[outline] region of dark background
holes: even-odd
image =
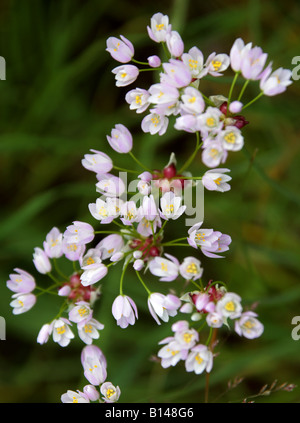
[[[300,10],[298,1],[213,1],[161,0],[159,9],[150,1],[137,2],[122,0],[0,1],[0,55],[6,59],[6,81],[0,81],[0,139],[1,205],[0,234],[1,256],[0,315],[6,318],[6,341],[0,341],[0,402],[59,402],[61,394],[68,389],[81,389],[87,383],[83,376],[80,361],[81,342],[74,340],[66,350],[51,341],[41,347],[35,342],[40,327],[57,313],[61,302],[54,297],[40,297],[35,307],[25,315],[13,316],[9,304],[12,293],[5,287],[8,276],[16,266],[36,275],[37,283],[46,284],[46,278],[36,273],[32,261],[33,247],[41,246],[47,234],[54,225],[62,230],[74,220],[83,220],[95,224],[86,206],[96,198],[94,175],[81,166],[81,158],[92,148],[104,151],[120,166],[136,166],[125,156],[119,156],[109,148],[106,137],[117,122],[126,125],[134,135],[134,153],[148,166],[161,169],[168,161],[170,152],[174,151],[182,162],[192,152],[194,137],[171,129],[162,137],[142,133],[140,129],[141,116],[130,111],[123,97],[131,87],[116,89],[111,70],[118,65],[105,50],[107,37],[123,35],[133,42],[138,60],[145,61],[149,55],[160,53],[158,46],[148,38],[146,29],[152,15],[158,11],[169,15],[173,28],[179,31],[185,43],[185,51],[196,44],[207,57],[212,51],[228,53],[235,39],[239,37],[263,48],[273,62],[273,68],[292,68],[292,57],[300,56],[299,29]],[[223,330],[211,378],[211,401],[240,401],[275,381],[300,384],[300,342],[292,339],[292,317],[300,315],[299,250],[299,82],[295,81],[284,94],[271,98],[266,97],[247,109],[246,118],[251,122],[243,131],[246,142],[243,150],[230,156],[225,166],[231,169],[232,189],[228,194],[207,193],[205,199],[205,226],[217,229],[232,236],[232,247],[223,260],[202,259],[205,279],[224,280],[232,290],[241,295],[246,306],[258,301],[257,311],[266,331],[260,339],[249,341]],[[94,315],[106,326],[98,343],[108,359],[108,379],[121,387],[123,402],[202,402],[205,377],[185,373],[183,366],[164,370],[150,358],[158,352],[158,341],[170,334],[170,324],[157,326],[148,313],[145,294],[133,273],[126,276],[126,288],[139,306],[140,317],[135,326],[123,330],[117,327],[111,315],[111,303],[118,293],[119,268],[114,268],[103,282],[103,295]],[[203,82],[203,90],[207,95],[219,93],[227,96],[231,75],[229,70],[222,79]],[[258,402],[299,402],[300,396],[298,387],[292,392],[281,391],[254,400]],[[151,72],[145,72],[136,85],[147,88],[153,82]],[[236,388],[226,394],[228,381],[241,376],[245,380]],[[203,174],[204,167],[199,156],[192,165],[193,174]],[[244,97],[249,100],[258,93],[258,84],[251,83]],[[184,236],[185,229],[175,225],[176,237]],[[152,289],[161,290],[161,285],[153,282]]]

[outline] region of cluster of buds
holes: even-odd
[[[244,144],[242,129],[248,122],[242,111],[263,95],[272,96],[283,92],[290,83],[291,72],[281,68],[273,72],[271,63],[265,67],[267,56],[261,49],[238,39],[234,42],[229,54],[212,52],[206,60],[197,46],[185,52],[180,34],[172,29],[168,16],[158,13],[151,18],[148,34],[155,43],[162,43],[167,57],[164,61],[155,55],[148,57],[147,62],[136,61],[133,44],[123,36],[107,38],[107,51],[122,64],[113,70],[117,87],[125,87],[134,82],[142,71],[137,65],[147,65],[149,70],[158,71],[160,80],[147,89],[136,88],[127,92],[125,98],[130,108],[140,114],[150,111],[141,121],[142,130],[153,135],[162,135],[167,131],[170,115],[175,117],[175,129],[196,134],[196,147],[186,162],[179,168],[174,152],[163,169],[150,169],[133,155],[133,137],[129,129],[122,124],[116,124],[107,137],[108,145],[119,154],[128,154],[141,171],[117,167],[107,153],[92,149],[82,160],[82,166],[96,175],[96,192],[100,195],[87,207],[99,228],[77,219],[61,233],[55,226],[47,235],[42,248],[35,248],[33,262],[37,272],[50,278],[52,284],[46,288],[37,286],[34,277],[24,270],[16,268],[6,286],[14,292],[12,304],[14,315],[26,312],[35,304],[38,296],[49,293],[60,296],[63,302],[59,312],[52,321],[43,325],[38,334],[37,342],[44,345],[52,334],[53,341],[65,348],[75,336],[72,327],[76,324],[78,335],[84,344],[82,359],[84,374],[90,384],[81,391],[69,391],[62,395],[61,402],[114,402],[119,399],[120,389],[106,381],[106,360],[101,350],[92,343],[100,337],[99,331],[105,328],[93,315],[94,302],[100,298],[100,288],[112,266],[123,264],[120,274],[119,290],[112,304],[112,314],[118,326],[123,329],[135,324],[139,314],[134,299],[126,295],[125,273],[130,266],[146,292],[145,300],[150,314],[158,325],[181,313],[189,314],[191,322],[181,319],[172,325],[173,336],[164,339],[160,344],[166,344],[158,353],[163,367],[173,366],[184,359],[186,371],[198,374],[211,371],[213,364],[213,351],[212,332],[234,320],[234,330],[239,335],[251,339],[259,337],[264,329],[253,310],[243,311],[240,295],[227,290],[225,282],[220,285],[210,281],[206,287],[202,279],[204,271],[200,251],[208,259],[224,258],[223,252],[227,252],[232,241],[231,237],[211,228],[203,228],[203,217],[187,227],[185,237],[167,240],[165,226],[175,224],[189,212],[186,193],[200,188],[223,193],[230,191],[230,169],[216,167],[227,160],[228,152],[241,150]],[[208,98],[202,91],[207,75],[218,78],[231,67],[235,74],[227,97],[219,93]],[[260,93],[246,104],[240,102],[250,80],[259,81]],[[194,177],[188,169],[200,150],[203,164],[211,168]],[[193,248],[193,256],[189,253],[180,261],[167,248],[182,247]],[[233,93],[236,81],[240,76],[246,80],[238,98],[233,101]],[[66,274],[58,267],[58,258],[72,263],[72,270]],[[158,288],[151,292],[145,280],[149,276],[158,278]],[[159,283],[171,283],[167,295],[160,292]],[[185,293],[178,295],[176,282],[184,281]],[[136,175],[136,179],[126,186],[127,173]],[[205,325],[210,333],[205,341]],[[188,288],[191,284],[197,287],[196,291]],[[113,170],[122,172],[116,176]]]

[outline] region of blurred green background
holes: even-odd
[[[1,198],[0,315],[6,318],[6,341],[0,341],[0,402],[60,402],[60,395],[68,389],[81,389],[87,383],[82,374],[80,354],[83,343],[76,340],[64,349],[50,341],[42,347],[35,342],[41,326],[53,318],[60,306],[58,298],[41,296],[32,311],[15,317],[9,305],[12,293],[6,288],[6,280],[16,266],[34,274],[39,284],[46,286],[47,280],[35,271],[32,261],[33,247],[41,246],[47,234],[54,225],[62,230],[74,220],[85,220],[97,227],[86,206],[96,198],[95,177],[81,166],[81,158],[92,148],[108,152],[119,166],[136,166],[128,157],[112,152],[105,137],[118,122],[126,125],[134,135],[134,154],[151,168],[162,168],[168,161],[170,152],[175,151],[181,164],[193,149],[194,136],[170,129],[164,136],[150,136],[140,131],[141,116],[131,112],[123,97],[132,86],[116,89],[111,71],[117,64],[105,50],[107,37],[122,34],[134,43],[138,60],[145,61],[149,55],[159,53],[158,46],[148,38],[146,29],[152,15],[158,11],[169,15],[173,28],[179,31],[187,49],[195,45],[201,49],[206,57],[213,51],[228,53],[234,40],[239,37],[263,48],[275,67],[292,68],[292,58],[300,55],[300,10],[298,1],[214,1],[162,0],[158,9],[148,0],[136,7],[136,2],[124,0],[33,0],[29,2],[0,0],[0,55],[6,59],[7,81],[0,81],[0,142]],[[299,178],[300,156],[299,82],[295,81],[284,94],[271,98],[263,98],[247,110],[246,117],[251,123],[243,129],[247,147],[240,152],[230,155],[225,165],[231,169],[232,189],[228,194],[205,193],[205,225],[233,236],[232,247],[223,261],[201,257],[206,282],[211,279],[225,281],[231,290],[241,295],[245,306],[258,302],[257,312],[266,330],[260,339],[249,341],[222,329],[210,383],[210,401],[237,401],[256,393],[266,384],[287,382],[300,386],[300,342],[292,339],[292,317],[300,315]],[[106,326],[97,343],[108,359],[108,379],[121,387],[121,402],[203,402],[205,377],[186,373],[182,365],[164,371],[153,358],[159,349],[157,342],[169,334],[172,322],[158,327],[147,311],[145,292],[132,272],[128,272],[125,282],[126,293],[134,298],[139,308],[139,319],[135,326],[123,330],[117,327],[111,315],[111,305],[118,291],[120,269],[116,266],[103,281],[102,294],[94,315]],[[206,94],[228,94],[231,72],[227,71],[225,77],[203,82],[202,89]],[[254,399],[258,402],[300,402],[300,387],[291,392],[282,391]],[[170,238],[184,236],[186,229],[175,222],[170,225]],[[147,88],[153,81],[151,72],[144,72],[135,86]],[[241,376],[245,380],[232,391],[226,393],[228,381]],[[251,83],[244,96],[250,100],[258,93],[258,84]],[[192,172],[200,175],[204,169],[200,156],[193,163]],[[170,288],[152,279],[149,286],[154,290]],[[188,255],[186,248],[179,256]]]

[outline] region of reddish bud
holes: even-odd
[[[219,109],[220,109],[221,112],[225,115],[227,115],[227,102],[226,102],[222,103],[222,104]]]
[[[149,251],[149,255],[152,257],[155,257],[160,255],[160,249],[159,251],[158,247],[154,246],[152,246]]]
[[[163,174],[165,178],[170,179],[175,177],[177,172],[176,168],[174,164],[171,164],[163,169]]]

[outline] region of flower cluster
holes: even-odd
[[[82,166],[96,176],[96,192],[100,195],[87,207],[96,226],[76,219],[62,232],[54,226],[47,235],[42,248],[34,248],[33,263],[38,273],[51,279],[48,287],[37,286],[34,277],[18,267],[7,282],[7,287],[14,292],[12,305],[14,315],[25,312],[35,305],[38,295],[53,294],[63,299],[60,311],[50,322],[44,324],[38,333],[37,342],[44,345],[50,337],[62,347],[66,347],[75,336],[73,326],[77,327],[78,336],[85,345],[81,358],[84,374],[89,383],[80,391],[67,391],[61,398],[62,402],[116,402],[120,395],[120,388],[107,381],[106,360],[101,350],[93,344],[105,326],[94,317],[94,304],[100,297],[101,287],[110,271],[110,267],[121,265],[119,289],[111,306],[112,314],[117,326],[123,329],[135,324],[140,314],[134,300],[126,294],[125,275],[129,268],[146,292],[144,304],[158,326],[181,313],[190,316],[190,322],[180,319],[172,325],[173,335],[159,342],[165,345],[157,352],[163,367],[173,366],[183,359],[187,372],[208,373],[212,370],[217,331],[223,326],[230,328],[230,321],[234,321],[233,329],[238,335],[251,339],[259,337],[265,329],[253,310],[243,310],[240,296],[228,289],[225,283],[209,281],[206,287],[202,279],[205,272],[202,263],[202,253],[206,259],[224,258],[232,241],[231,236],[211,228],[203,228],[203,218],[188,226],[184,237],[168,239],[166,229],[176,225],[170,232],[175,233],[179,222],[189,214],[187,194],[202,189],[224,193],[230,190],[230,169],[217,167],[226,161],[229,151],[240,151],[244,144],[242,129],[248,122],[241,112],[263,95],[271,96],[283,92],[290,83],[291,71],[283,69],[272,71],[271,64],[266,65],[267,55],[259,48],[238,38],[233,44],[229,54],[212,52],[206,59],[198,47],[193,47],[186,52],[180,34],[172,29],[168,16],[156,12],[147,28],[149,36],[155,43],[162,43],[166,56],[164,60],[155,55],[148,57],[147,62],[136,61],[133,44],[123,36],[107,38],[107,50],[121,65],[113,69],[117,87],[125,87],[134,82],[143,70],[159,71],[159,81],[148,88],[136,88],[127,92],[124,99],[137,114],[148,113],[141,121],[142,131],[162,135],[168,130],[170,115],[175,117],[175,128],[196,135],[196,145],[188,160],[179,167],[174,152],[162,170],[147,168],[133,153],[133,137],[129,129],[118,122],[107,137],[108,145],[119,154],[126,154],[140,167],[139,171],[117,167],[106,153],[93,149],[82,158]],[[208,97],[203,92],[206,77],[220,77],[230,68],[235,74],[227,97],[221,93]],[[240,102],[248,83],[259,80],[260,93],[246,104]],[[201,175],[193,176],[188,169],[200,150],[203,164],[211,169],[204,169]],[[180,260],[168,252],[168,248],[183,247],[194,249]],[[233,92],[237,78],[244,78],[245,82],[239,95],[233,101]],[[72,264],[66,275],[58,265],[58,259]],[[146,278],[159,278],[153,292],[148,288]],[[161,283],[170,287],[168,293],[162,293]],[[128,183],[127,174],[135,174],[136,178]],[[184,293],[179,289],[181,281],[184,285]],[[135,65],[149,66],[141,69]]]
[[[61,396],[61,401],[64,403],[88,403],[93,402],[112,403],[117,402],[120,396],[121,392],[120,388],[118,386],[114,386],[111,382],[106,381],[107,375],[107,361],[101,349],[94,345],[83,348],[81,355],[81,361],[85,378],[88,380],[89,384],[84,386],[82,393],[80,390],[75,391],[69,390]]]

